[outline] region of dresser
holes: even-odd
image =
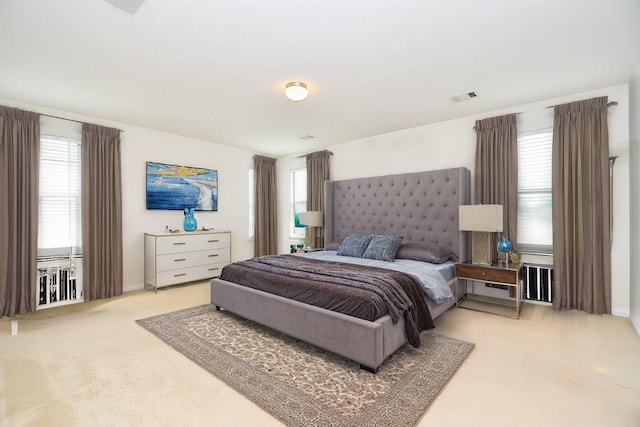
[[[155,289],[161,287],[218,277],[223,267],[231,261],[230,238],[230,232],[225,230],[213,230],[211,231],[203,231],[172,233],[145,233],[145,287],[151,286]]]

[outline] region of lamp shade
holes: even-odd
[[[285,96],[289,99],[293,101],[302,101],[307,97],[308,93],[307,85],[305,83],[297,81],[293,81],[295,82],[290,82],[286,84],[285,89]]]
[[[300,224],[310,227],[321,227],[323,224],[323,211],[307,211],[299,213],[299,218]]]
[[[459,230],[464,231],[503,232],[503,205],[490,205],[459,205]]]

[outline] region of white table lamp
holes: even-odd
[[[472,231],[472,263],[489,265],[492,264],[492,256],[494,245],[494,233],[503,231],[503,205],[459,205],[459,229],[462,231]]]
[[[309,227],[323,227],[323,211],[307,211],[299,213],[299,220],[300,224]],[[313,235],[310,238],[305,239],[312,244],[307,244],[307,248],[314,248],[315,246]]]

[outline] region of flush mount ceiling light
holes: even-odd
[[[286,84],[285,89],[285,96],[289,99],[293,101],[302,101],[307,97],[308,93],[307,85],[303,82],[293,81],[295,82],[290,82]]]

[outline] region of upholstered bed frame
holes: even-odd
[[[467,259],[469,245],[463,233],[458,230],[458,205],[470,203],[470,171],[464,167],[442,170],[325,182],[325,244],[337,244],[350,232],[377,234],[398,234],[404,236],[403,242],[413,243],[428,242],[447,247],[460,259]],[[211,281],[211,304],[358,362],[363,368],[375,372],[384,360],[407,341],[403,318],[394,325],[388,315],[371,322],[217,279]],[[437,305],[429,300],[428,305],[434,320],[456,302],[452,299]]]

